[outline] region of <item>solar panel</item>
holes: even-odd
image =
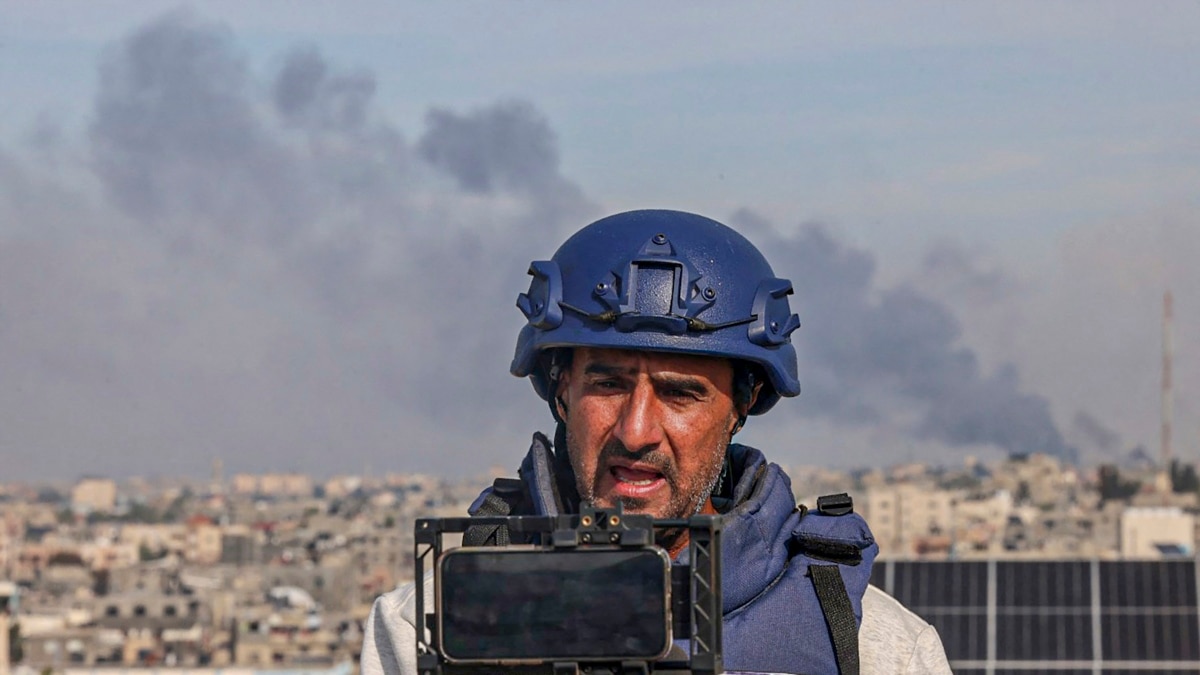
[[[986,606],[987,567],[985,562],[928,562],[905,561],[890,563],[895,565],[895,584],[897,589],[896,598],[907,606],[928,608],[945,607]]]
[[[1101,618],[1102,648],[1106,660],[1165,660],[1172,661],[1200,659],[1198,630],[1196,614],[1192,612],[1180,615],[1145,613],[1106,615]]]
[[[987,620],[986,607],[972,612],[960,612],[944,610],[927,610],[921,613],[922,617],[937,628],[948,658],[955,660],[981,660],[987,657]]]
[[[1086,614],[1048,614],[1021,613],[996,616],[996,643],[997,653],[1006,659],[1047,661],[1062,660],[1090,660],[1092,656],[1091,623],[1090,616]]]
[[[1017,560],[973,561],[883,561],[876,563],[871,580],[936,626],[956,673],[1099,673],[1186,673],[1200,675],[1200,604],[1197,593],[1197,569],[1195,559],[1130,561],[1069,560],[1065,561]]]
[[[1184,668],[1159,668],[1145,669],[1129,668],[1103,669],[1099,672],[1103,675],[1143,675],[1147,672],[1152,672],[1156,675],[1195,675],[1199,671],[1195,668],[1186,667]]]
[[[1032,562],[998,561],[996,565],[997,581],[997,604],[1002,607],[1088,607],[1091,603],[1091,597],[1089,563],[1085,561],[1071,562]]]
[[[1093,675],[1093,669],[1070,669],[1048,668],[1044,669],[1030,668],[1023,668],[1019,669],[998,669],[994,671],[995,675]]]
[[[1101,604],[1107,607],[1197,607],[1197,594],[1194,561],[1106,561],[1100,563]]]
[[[1089,669],[1052,669],[1023,668],[1019,669],[998,669],[994,671],[995,675],[1093,675],[1093,670]]]
[[[887,571],[889,564],[882,561],[877,561],[872,568],[870,579],[870,584],[882,589],[887,589]]]

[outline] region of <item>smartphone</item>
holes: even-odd
[[[447,661],[469,663],[631,660],[657,660],[665,656],[672,645],[670,603],[670,559],[661,548],[652,547],[621,549],[576,548],[572,549],[455,548],[441,555],[436,570],[437,642]]]

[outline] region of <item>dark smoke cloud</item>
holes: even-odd
[[[1072,431],[1080,438],[1081,444],[1093,447],[1102,455],[1110,457],[1121,448],[1121,440],[1119,434],[1110,429],[1099,420],[1084,411],[1078,411],[1072,420]]]
[[[432,117],[425,137],[445,139],[438,118],[456,118],[456,129],[480,144],[481,160],[463,148],[455,160],[487,166],[490,190],[447,189],[446,167],[425,160],[374,106],[375,79],[367,72],[341,70],[310,47],[291,52],[268,83],[255,78],[230,31],[188,13],[173,13],[146,25],[110,48],[104,56],[86,147],[87,167],[103,192],[96,199],[83,187],[35,170],[43,156],[16,157],[0,148],[0,308],[0,376],[8,385],[0,395],[0,449],[19,460],[10,477],[82,472],[109,474],[203,472],[215,456],[235,470],[362,471],[367,465],[393,470],[471,471],[491,463],[511,464],[545,412],[527,384],[505,374],[521,318],[513,303],[530,259],[548,256],[564,232],[598,214],[579,188],[559,173],[556,142],[545,120],[528,104],[503,104],[458,118],[446,110]],[[539,143],[538,153],[495,155],[495,147]]]
[[[992,305],[1014,296],[1017,289],[1017,283],[996,266],[982,267],[977,259],[956,242],[938,241],[931,246],[922,260],[920,282],[922,287],[944,288],[962,297],[964,301],[977,305]]]
[[[473,111],[466,115],[459,115],[450,110],[436,109],[427,114],[428,129],[417,145],[423,158],[451,174],[463,189],[478,193],[490,193],[497,189],[536,190],[552,187],[558,180],[558,156],[555,136],[547,121],[528,104],[521,102],[509,102]]]
[[[754,233],[758,244],[768,253],[777,273],[792,279],[796,291],[795,306],[804,324],[794,336],[801,354],[801,382],[804,389],[796,410],[809,417],[829,417],[844,425],[868,425],[914,415],[908,431],[918,438],[932,439],[952,446],[993,445],[1011,453],[1043,452],[1069,459],[1075,455],[1055,426],[1046,398],[1021,391],[1016,370],[1011,364],[986,375],[973,351],[961,343],[961,326],[949,308],[908,284],[877,292],[874,281],[876,263],[870,253],[841,244],[819,225],[806,225],[792,237],[781,236],[760,216],[742,209],[731,218],[732,223]]]
[[[527,263],[550,256],[567,234],[602,213],[563,173],[551,124],[529,103],[508,101],[467,111],[432,109],[411,143],[375,104],[376,80],[368,71],[341,68],[310,46],[291,51],[268,81],[255,77],[230,30],[187,13],[171,13],[112,45],[102,60],[95,104],[83,145],[57,127],[24,156],[0,148],[0,382],[0,448],[12,477],[89,473],[201,473],[219,456],[230,471],[294,469],[324,473],[376,470],[433,470],[461,474],[490,463],[513,467],[532,429],[549,425],[548,413],[527,384],[505,373],[522,319],[513,302],[528,283]],[[763,218],[746,210],[732,218],[796,284],[803,394],[794,411],[848,430],[900,424],[910,435],[956,446],[988,444],[1010,451],[1069,454],[1042,397],[1023,392],[1013,368],[986,369],[963,343],[961,325],[944,303],[907,285],[878,291],[875,258],[813,226],[783,237]],[[973,271],[949,245],[929,259],[926,272],[950,279]],[[1012,287],[985,271],[971,284],[983,297],[1003,297]],[[50,153],[69,170],[44,170]],[[783,423],[775,412],[753,426]]]
[[[280,114],[290,121],[343,130],[361,129],[365,125],[370,102],[377,90],[374,75],[366,72],[331,74],[325,61],[315,47],[294,50],[288,57],[273,86],[273,100]]]
[[[90,133],[96,170],[114,204],[133,216],[151,222],[185,211],[232,233],[254,228],[283,230],[298,209],[289,194],[291,158],[266,137],[253,106],[250,81],[244,60],[235,49],[231,33],[218,26],[201,26],[187,14],[171,14],[143,28],[110,50],[101,66],[99,89]]]
[[[431,110],[426,117],[427,129],[415,145],[421,157],[455,179],[460,188],[471,194],[486,196],[509,193],[530,198],[531,210],[528,217],[533,223],[541,223],[543,234],[550,234],[545,224],[562,222],[561,215],[580,213],[581,204],[593,209],[580,188],[561,175],[556,137],[547,120],[530,104],[520,101],[507,101],[476,109],[463,116],[442,108]],[[548,257],[560,242],[550,242],[543,257]],[[540,237],[532,237],[528,243],[547,240]]]

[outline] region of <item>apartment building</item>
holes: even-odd
[[[78,513],[89,513],[93,512],[110,513],[115,510],[117,497],[117,486],[114,480],[102,478],[85,478],[76,483],[71,492],[71,509]]]

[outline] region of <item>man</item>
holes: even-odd
[[[676,211],[636,211],[611,216],[585,227],[562,245],[551,260],[531,263],[531,288],[516,302],[528,321],[519,336],[511,373],[530,379],[557,422],[554,444],[539,433],[521,466],[519,490],[499,481],[470,508],[472,515],[570,513],[584,501],[668,519],[700,513],[721,514],[723,521],[723,618],[725,667],[732,671],[804,673],[949,673],[949,667],[935,629],[867,582],[877,547],[864,522],[844,505],[810,512],[796,506],[788,477],[757,450],[731,442],[749,415],[765,414],[781,397],[799,394],[795,351],[790,335],[800,324],[788,305],[791,283],[776,277],[762,254],[737,232],[708,218]],[[367,624],[362,659],[363,675],[414,675],[413,585],[378,598]],[[504,529],[476,527],[466,532],[465,542],[476,545],[508,542]],[[686,548],[686,534],[676,533],[658,541],[675,560]]]

